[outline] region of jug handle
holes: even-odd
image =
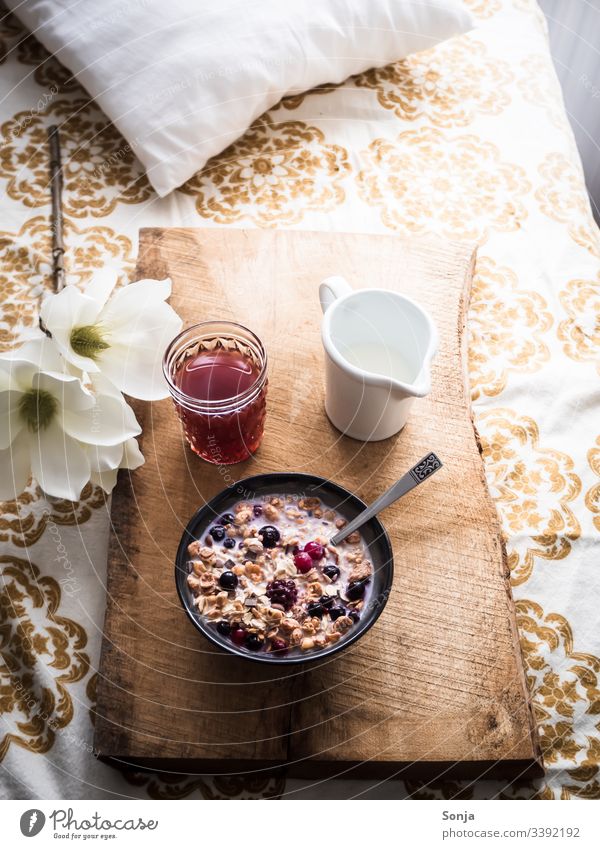
[[[349,283],[342,276],[332,276],[325,279],[320,283],[319,290],[319,295],[320,303],[323,313],[337,300],[343,296],[353,291]]]

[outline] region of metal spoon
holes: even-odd
[[[431,452],[426,455],[395,483],[330,540],[330,544],[335,546],[342,542],[347,536],[359,528],[370,519],[382,510],[390,505],[427,479],[443,466],[442,462],[435,453]]]

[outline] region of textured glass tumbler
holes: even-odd
[[[195,325],[179,334],[169,345],[163,359],[163,370],[186,438],[192,450],[199,456],[210,463],[227,465],[240,462],[251,456],[258,448],[262,439],[266,414],[267,374],[267,356],[260,339],[246,327],[229,321],[209,321]],[[181,385],[185,366],[198,358],[214,356],[223,353],[247,364],[255,379],[238,394],[216,400],[194,397],[189,390],[183,392]],[[215,369],[215,386],[219,376]]]

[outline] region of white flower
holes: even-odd
[[[109,494],[116,484],[118,472],[121,468],[133,470],[143,465],[145,461],[135,438],[131,438],[123,443],[109,446],[101,445],[93,445],[85,446],[90,463],[91,473],[90,478],[91,482],[100,486]],[[105,378],[98,373],[90,377],[90,382],[95,395],[111,395],[116,398],[123,400],[121,393]]]
[[[92,483],[99,485],[109,494],[116,484],[119,469],[135,470],[145,462],[140,450],[136,439],[132,438],[123,443],[115,446],[89,446],[88,453],[91,469],[90,479]]]
[[[131,409],[113,387],[108,392],[101,382],[91,384],[93,391],[85,387],[80,378],[65,371],[64,362],[52,340],[45,338],[28,342],[14,352],[0,355],[0,499],[14,498],[23,490],[31,472],[46,494],[77,501],[83,487],[102,464],[106,464],[109,455],[116,457],[120,453],[117,465],[122,464],[124,452],[123,444],[141,432]]]
[[[82,292],[73,285],[66,286],[60,293],[48,296],[42,305],[41,320],[63,355],[71,364],[90,374],[101,372],[120,390],[133,397],[148,400],[156,400],[168,396],[168,388],[162,372],[162,356],[169,342],[179,333],[182,323],[173,309],[165,302],[171,293],[171,280],[143,280],[124,286],[110,297],[117,280],[98,274]]]

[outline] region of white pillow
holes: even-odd
[[[340,83],[350,75],[395,61],[472,28],[471,17],[458,0],[131,0],[8,0],[8,4],[36,36],[80,81],[127,140],[147,170],[148,178],[161,197],[180,185],[238,137],[263,113],[287,94],[303,92],[323,83]]]

